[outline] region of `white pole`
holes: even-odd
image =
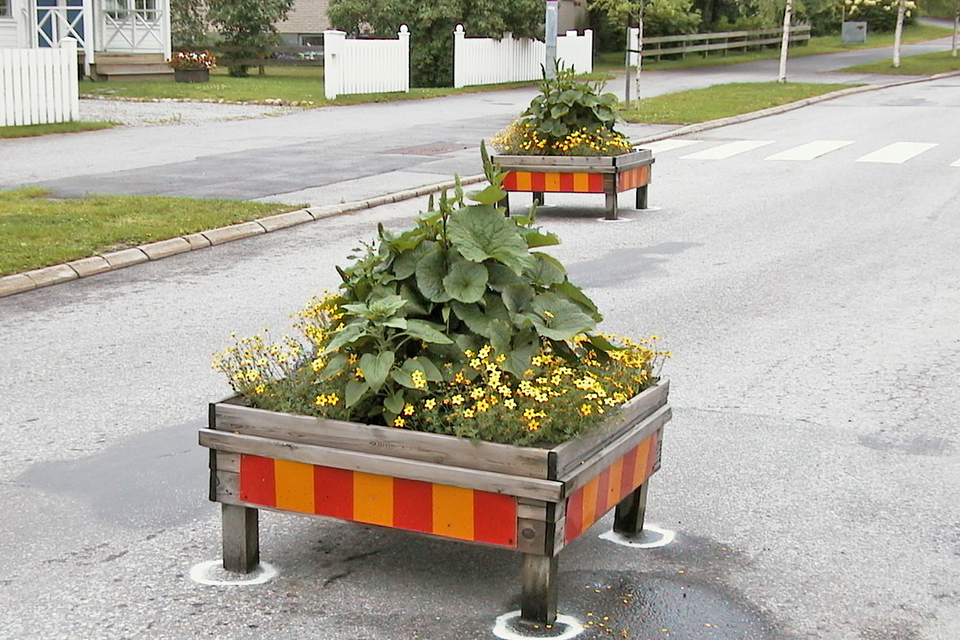
[[[631,79],[633,58],[634,54],[632,52],[634,39],[633,37],[634,29],[628,26],[626,31],[627,35],[625,61],[625,79],[624,104],[629,108],[631,96],[632,77]]]
[[[901,63],[901,50],[903,25],[905,14],[905,0],[898,0],[898,11],[895,35],[893,58],[893,67],[899,68]]]
[[[960,9],[955,13],[954,22],[954,27],[952,37],[952,42],[951,53],[952,57],[958,57],[958,32],[960,32]]]
[[[558,0],[550,0],[546,1],[545,32],[546,54],[545,67],[546,77],[551,78],[555,77],[557,54],[558,18]]]
[[[779,69],[778,82],[783,83],[787,82],[787,62],[790,38],[790,34],[792,13],[792,0],[786,0],[784,16]]]
[[[640,76],[642,69],[642,48],[644,25],[644,19],[642,10],[638,20],[638,27],[635,42],[635,48],[637,52],[635,54],[635,72],[634,77],[635,89],[634,93],[639,105],[640,97]]]

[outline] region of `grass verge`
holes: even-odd
[[[289,205],[221,200],[200,200],[184,198],[92,195],[82,198],[56,199],[47,197],[50,192],[34,187],[0,192],[0,276],[6,275],[160,240],[254,219],[299,208]]]
[[[746,52],[729,51],[725,57],[722,52],[703,54],[690,54],[684,59],[664,59],[657,61],[651,58],[644,58],[643,70],[660,70],[694,68],[737,64],[761,60],[778,59],[780,54],[779,44],[773,47]],[[893,46],[894,33],[870,34],[866,44],[846,45],[842,44],[840,35],[820,36],[812,37],[806,45],[791,47],[790,57],[800,57],[812,55]],[[908,44],[946,37],[952,33],[952,29],[916,23],[905,27],[902,43]],[[594,72],[623,72],[624,52],[600,53],[594,66]],[[914,56],[908,56],[905,60]]]
[[[641,100],[638,109],[624,110],[620,115],[629,122],[646,123],[677,124],[684,125],[737,115],[781,105],[856,85],[837,84],[764,82],[766,83],[732,83],[662,95]]]
[[[903,57],[899,68],[892,67],[892,60],[885,60],[841,69],[842,72],[883,74],[894,75],[931,75],[955,71],[960,71],[960,57],[952,57],[949,51]]]
[[[121,123],[105,121],[75,121],[72,122],[31,125],[0,126],[0,139],[30,137],[61,133],[73,133],[106,129],[119,125]]]

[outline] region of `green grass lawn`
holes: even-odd
[[[659,62],[651,58],[644,58],[643,70],[665,70],[727,65],[761,60],[778,59],[780,54],[779,45],[758,51],[740,52],[731,51],[725,56],[720,52],[709,52],[708,57],[698,53],[689,54],[683,59],[663,59]],[[790,57],[798,57],[828,53],[835,53],[853,50],[893,46],[894,33],[886,33],[870,34],[866,44],[848,45],[842,44],[840,35],[820,36],[812,37],[806,45],[791,47]],[[905,44],[925,41],[950,36],[952,29],[915,23],[905,28],[903,38]],[[624,52],[600,53],[594,67],[595,72],[619,72],[623,70]]]
[[[0,126],[0,139],[39,136],[58,133],[72,133],[105,129],[120,125],[115,122],[93,121],[76,121],[72,122],[32,125]]]
[[[952,57],[949,51],[936,53],[902,57],[900,68],[894,68],[891,60],[885,60],[873,63],[849,67],[841,70],[843,72],[908,75],[931,75],[954,71],[960,71],[960,57]]]
[[[111,251],[245,221],[298,208],[290,205],[219,200],[200,200],[180,198],[126,196],[90,196],[82,198],[56,199],[47,197],[49,192],[39,188],[32,187],[0,192],[0,276],[6,275]]]
[[[762,83],[732,83],[662,95],[641,100],[639,109],[623,110],[620,115],[629,122],[673,124],[691,124],[755,111],[850,87],[855,85],[804,83],[788,83],[766,82]]]

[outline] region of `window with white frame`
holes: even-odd
[[[11,0],[0,0],[0,17],[9,17],[11,14]]]

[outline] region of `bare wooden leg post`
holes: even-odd
[[[629,537],[637,536],[642,532],[645,515],[648,483],[644,483],[628,495],[617,505],[614,520],[614,532]]]
[[[639,210],[643,210],[648,208],[648,185],[636,188],[636,208]]]
[[[533,203],[538,206],[544,205],[544,192],[533,192]]]
[[[250,573],[259,565],[259,547],[258,510],[235,505],[222,504],[222,543],[223,565],[226,570],[241,573]]]
[[[499,203],[500,206],[504,208],[506,217],[510,216],[509,196],[505,195],[503,199]]]
[[[528,553],[524,553],[522,559],[521,621],[528,623],[541,624],[552,624],[556,621],[557,609],[557,570],[558,564],[556,555],[547,556]]]
[[[616,220],[618,217],[618,195],[616,192],[610,193],[606,193],[606,209],[607,213],[606,218],[608,220]]]

